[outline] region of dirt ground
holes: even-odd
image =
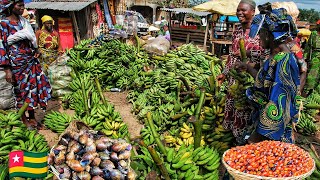
[[[105,95],[109,102],[115,106],[115,110],[119,112],[124,122],[127,123],[129,132],[132,138],[139,136],[141,128],[143,127],[136,118],[131,112],[132,105],[131,104],[127,102],[126,97],[127,93],[125,92],[106,92]],[[38,108],[35,112],[35,116],[37,121],[39,122],[43,121],[45,114],[50,112],[51,111],[55,111],[64,112],[73,116],[74,112],[73,110],[65,110],[61,107],[61,103],[57,100],[50,100],[48,103],[47,110],[48,111],[44,112]],[[46,129],[42,130],[39,130],[39,133],[44,135],[50,147],[54,146],[58,141],[58,135],[50,130],[51,129]]]
[[[127,94],[127,92],[105,92],[104,94],[108,101],[115,106],[115,110],[119,112],[121,115],[124,122],[128,125],[128,129],[132,139],[140,135],[140,130],[142,129],[143,125],[139,123],[138,119],[134,116],[131,112],[132,105],[131,104],[127,102],[126,98]]]

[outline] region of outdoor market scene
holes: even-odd
[[[320,1],[244,0],[0,0],[0,180],[145,180],[320,180]]]

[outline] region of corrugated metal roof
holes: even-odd
[[[76,1],[74,1],[68,0],[70,1],[61,0],[63,1],[36,1],[28,3],[25,4],[25,7],[29,9],[47,9],[54,10],[71,11],[78,11],[84,8],[97,0]]]
[[[203,12],[195,11],[191,8],[162,8],[159,10],[168,11],[174,12],[185,13],[190,13],[200,16],[206,16],[212,13],[208,12]]]

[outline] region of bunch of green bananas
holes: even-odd
[[[314,117],[318,114],[319,114],[320,110],[320,85],[317,85],[319,86],[315,89],[313,91],[304,101],[304,107],[305,112]]]
[[[248,88],[253,86],[254,80],[254,79],[249,73],[245,72],[237,72],[236,70],[232,69],[231,69],[229,73],[229,76],[233,78],[235,81],[235,83],[230,86],[228,90],[228,91],[233,98],[234,98],[235,108],[241,110],[248,108],[250,104],[249,103],[246,96],[245,92]]]
[[[317,153],[313,146],[311,146],[311,150],[310,148],[309,153],[314,160],[315,162],[315,169],[311,175],[312,176],[307,177],[306,180],[315,180],[320,178],[320,158],[319,158]]]
[[[150,126],[145,126],[147,127],[142,128],[140,133],[143,139],[144,143],[148,146],[156,142],[155,141],[153,134],[152,136],[152,134]]]
[[[168,151],[166,159],[166,163],[165,165],[169,173],[172,177],[172,179],[204,179],[208,178],[213,179],[218,179],[218,170],[220,163],[220,157],[219,153],[215,150],[206,146],[200,147],[194,150],[192,145],[187,146],[183,145],[177,150],[172,148],[168,148],[167,152]],[[209,172],[208,173],[201,175],[198,174],[201,167],[205,169]]]
[[[60,134],[64,132],[65,130],[69,125],[73,119],[73,117],[65,113],[63,113],[55,111],[51,111],[51,112],[45,115],[44,119],[44,123],[46,126],[46,127],[50,129],[54,132],[56,132]]]
[[[102,123],[102,124],[104,128],[101,130],[105,135],[110,136],[115,139],[121,138],[125,138],[129,137],[128,129],[127,125],[123,122],[110,121],[106,120],[106,121]]]
[[[132,157],[131,167],[134,169],[137,174],[137,177],[142,180],[146,179],[147,174],[153,170],[157,169],[157,166],[153,160],[153,159],[147,148],[143,146],[139,146],[139,154]]]
[[[0,179],[2,180],[6,180],[4,179],[9,178],[7,177],[9,173],[8,164],[1,164],[0,167]]]
[[[20,116],[15,112],[7,112],[9,113],[5,114],[0,113],[0,129],[5,129],[10,131],[11,130],[15,127],[22,128],[26,128],[26,127],[22,122],[20,119]]]
[[[114,121],[117,122],[122,122],[122,119],[119,113],[114,110],[114,106],[112,104],[108,103],[106,105],[104,104],[97,104],[93,106],[90,110],[90,114],[82,117],[80,116],[76,116],[76,119],[78,119],[82,121],[90,127],[96,130],[101,130],[104,128],[103,123],[107,121],[110,122]],[[100,100],[101,99],[97,100],[100,101]]]
[[[28,132],[26,128],[15,128],[11,130],[13,131],[9,131],[5,129],[1,129],[0,132],[0,162],[1,164],[7,161],[9,152],[13,151],[14,150],[21,150],[35,152],[48,152],[49,148],[47,143],[43,135],[39,134],[38,134],[36,130],[29,131]]]
[[[316,121],[313,117],[306,113],[302,112],[300,116],[300,120],[298,121],[297,128],[298,132],[305,135],[312,135],[316,133],[319,129],[315,123]]]

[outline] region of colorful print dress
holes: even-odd
[[[58,53],[59,41],[57,32],[54,31],[50,33],[46,31],[42,30],[40,30],[40,32],[38,42],[39,49],[41,53],[41,54],[40,58],[39,58],[43,68],[47,69],[48,65],[49,65],[58,58]]]
[[[300,69],[294,53],[286,53],[280,52],[272,58],[267,60],[266,61],[258,73],[254,87],[247,90],[247,94],[248,98],[260,105],[258,121],[256,131],[260,134],[270,139],[286,142],[293,143],[292,134],[292,122],[297,122],[297,116],[298,110],[296,102],[300,96],[299,88],[300,86],[300,77],[299,79]]]
[[[223,74],[227,75],[231,68],[232,69],[236,62],[240,62],[241,61],[240,57],[234,56],[235,52],[239,51],[240,47],[239,46],[239,40],[243,37],[245,40],[245,46],[246,50],[251,50],[251,62],[260,63],[260,59],[265,57],[265,53],[263,49],[260,45],[260,40],[259,36],[252,38],[249,37],[249,29],[244,34],[243,29],[240,25],[234,32],[232,38],[232,48],[225,68],[224,69]],[[251,111],[253,111],[249,108],[245,110],[236,110],[234,103],[234,98],[229,94],[227,94],[225,109],[225,118],[223,124],[224,128],[232,131],[234,136],[235,136],[238,143],[244,143],[244,137],[248,127],[248,123],[250,119]],[[228,78],[228,86],[230,86],[236,82],[233,78]]]
[[[39,105],[43,108],[46,107],[48,101],[51,97],[51,87],[46,76],[44,74],[42,70],[38,59],[34,58],[34,51],[31,44],[30,40],[25,40],[19,41],[9,46],[7,42],[8,36],[15,33],[23,28],[21,22],[16,22],[3,19],[0,23],[0,66],[7,66],[11,67],[14,83],[14,91],[17,103],[16,106],[18,109],[21,108],[24,102],[28,102],[29,104],[28,110],[31,110],[35,108]]]

